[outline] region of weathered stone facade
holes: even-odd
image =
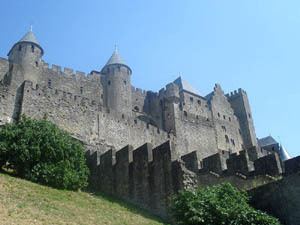
[[[213,92],[207,96],[201,96],[186,87],[185,82],[180,78],[166,86],[157,93],[136,88],[131,85],[131,69],[122,59],[116,50],[100,72],[94,71],[88,74],[54,65],[50,67],[42,58],[44,51],[37,41],[33,33],[29,31],[22,39],[13,46],[8,55],[8,59],[1,58],[0,63],[1,93],[0,120],[4,122],[16,120],[22,114],[37,118],[46,117],[87,144],[97,146],[108,146],[100,149],[114,148],[119,149],[129,144],[136,148],[146,142],[156,146],[170,140],[174,142],[176,157],[196,150],[200,160],[221,150],[231,153],[240,151],[246,148],[257,146],[253,121],[244,117],[251,112],[246,93],[241,89],[233,95],[224,95],[220,85],[216,85]]]

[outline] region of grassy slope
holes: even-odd
[[[75,192],[58,190],[36,184],[0,173],[0,224],[6,225],[29,224],[53,224],[57,225],[64,224],[84,224],[119,225],[134,224],[138,225],[149,224],[153,225],[164,224],[149,216],[143,212],[125,204],[103,197],[81,192]]]

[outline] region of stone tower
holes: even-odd
[[[250,148],[254,146],[257,146],[257,142],[254,125],[254,122],[253,122],[251,110],[247,94],[243,89],[239,89],[239,90],[227,95],[227,97],[233,109],[235,114],[239,120],[241,130],[240,128],[241,135],[243,139],[244,144],[244,148]]]
[[[41,59],[44,52],[42,47],[40,45],[32,31],[28,31],[21,40],[14,44],[8,54],[9,66],[9,72],[6,78],[6,83],[12,86],[18,87],[24,80],[28,80],[36,84],[38,83],[39,73],[40,75]]]
[[[132,72],[129,66],[128,67],[121,57],[117,49],[116,48],[112,55],[106,64],[103,68],[101,72],[104,76],[104,101],[107,107],[123,114],[130,115],[132,111],[131,92],[131,74]]]

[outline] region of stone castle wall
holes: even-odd
[[[110,111],[94,101],[79,95],[75,95],[59,90],[45,87],[41,88],[32,87],[32,82],[25,82],[24,89],[24,93],[22,107],[22,114],[35,118],[40,119],[45,117],[69,132],[73,135],[86,143],[95,144],[99,143],[114,147],[118,149],[130,143],[135,147],[139,146],[145,142],[149,142],[158,145],[169,139],[175,139],[162,130],[156,127],[134,118],[126,116],[114,111]]]
[[[246,190],[259,191],[261,186],[264,189],[263,194],[269,193],[265,189],[264,185],[268,184],[277,186],[277,182],[281,182],[282,175],[287,176],[283,171],[289,171],[289,174],[299,173],[300,169],[299,163],[297,164],[289,160],[283,167],[277,154],[268,154],[260,158],[253,161],[250,158],[247,151],[240,152],[240,154],[225,154],[221,152],[217,153],[213,156],[205,158],[201,167],[200,167],[196,152],[192,152],[183,156],[179,159],[174,159],[173,155],[174,151],[174,145],[169,141],[159,146],[155,147],[148,143],[144,144],[136,149],[131,146],[127,146],[117,151],[109,150],[102,154],[96,151],[87,151],[86,154],[88,164],[91,171],[90,183],[93,188],[110,195],[113,195],[137,205],[157,215],[167,218],[169,217],[168,210],[171,196],[180,190],[198,187],[203,187],[218,184],[225,182],[229,182],[240,189]],[[298,218],[295,210],[292,206],[288,211],[295,212],[292,217]],[[297,184],[292,190],[294,194],[297,194]],[[299,198],[296,197],[297,200],[292,200],[299,206]],[[267,204],[273,200],[268,200],[262,204]],[[258,198],[262,197],[266,195],[259,195]]]

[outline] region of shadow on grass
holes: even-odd
[[[168,223],[162,218],[151,214],[151,213],[144,209],[132,203],[126,202],[123,200],[113,196],[102,193],[98,191],[95,191],[91,188],[86,188],[82,190],[81,191],[92,195],[97,198],[101,198],[106,200],[107,201],[112,203],[116,203],[125,208],[130,212],[136,214],[140,215],[148,219],[151,219],[161,223],[165,225],[170,225],[170,223]],[[26,180],[26,179],[20,177],[12,170],[1,168],[0,169],[0,173],[14,177],[19,179]],[[32,182],[43,186],[49,187],[49,186],[42,184],[34,182]],[[53,188],[59,190],[63,190],[65,189],[60,189],[52,187]]]
[[[127,209],[129,211],[135,214],[138,214],[148,219],[156,220],[156,221],[161,223],[165,225],[170,225],[170,223],[167,223],[163,218],[153,215],[146,210],[132,203],[126,202],[123,200],[113,196],[99,192],[100,191],[94,191],[94,190],[90,188],[86,188],[85,190],[81,190],[92,195],[99,198],[102,198],[112,203],[116,203]]]

